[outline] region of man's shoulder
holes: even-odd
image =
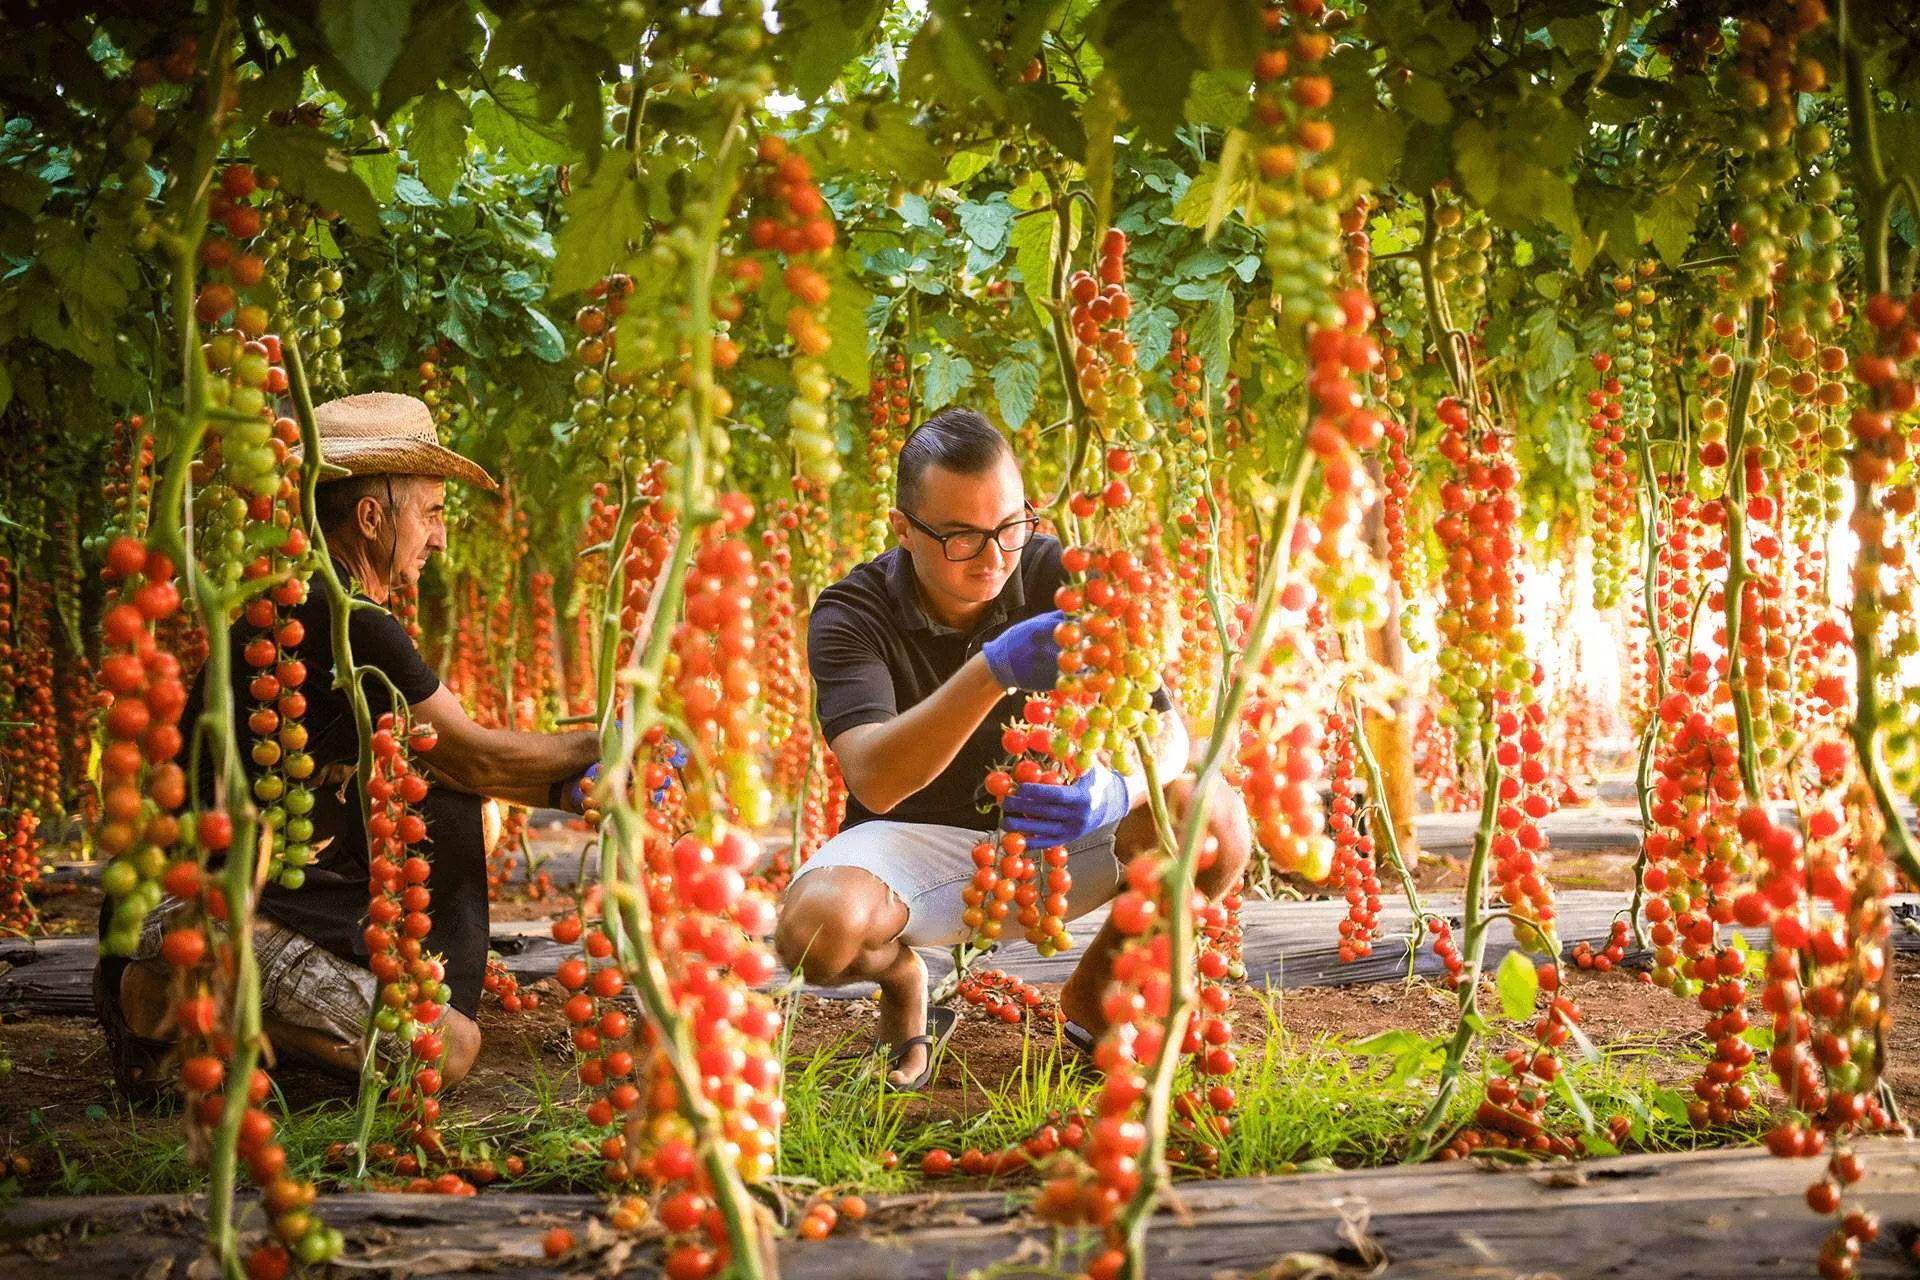
[[[883,615],[891,596],[889,583],[893,562],[903,553],[896,547],[855,566],[839,579],[823,589],[815,599],[813,611],[816,616],[824,609],[831,613],[844,613],[865,617]]]

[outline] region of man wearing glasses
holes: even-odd
[[[984,792],[984,776],[1003,757],[1002,725],[1020,716],[1026,691],[1050,691],[1058,677],[1054,593],[1067,581],[1058,540],[1035,534],[1038,522],[1007,440],[978,412],[950,407],[911,434],[899,457],[891,525],[899,544],[823,591],[810,614],[808,654],[823,735],[836,755],[849,793],[843,829],[798,870],[781,907],[775,942],[784,963],[818,985],[876,982],[893,1087],[919,1089],[930,1080],[932,1051],[955,1024],[952,1010],[927,1011],[926,971],[913,948],[956,945],[970,935],[961,894],[976,873],[971,851],[1001,816]],[[1072,884],[1063,918],[1080,916],[1114,897],[1124,863],[1157,845],[1143,777],[1097,767],[1069,786],[1024,785],[1005,802],[1006,829],[1026,833],[1032,848],[1067,846]],[[1097,1037],[1106,1024],[1099,1005],[1122,936],[1109,925],[1093,940],[1059,998],[1075,1039]],[[1251,846],[1243,805],[1222,785],[1210,810],[1211,861],[1199,876],[1199,888],[1216,897],[1239,879]],[[1152,706],[1161,713],[1155,763],[1177,825],[1192,796],[1187,734],[1164,689],[1155,691]]]

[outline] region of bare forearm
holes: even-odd
[[[599,755],[599,737],[592,730],[555,734],[489,729],[477,745],[466,767],[451,772],[458,783],[479,793],[522,804],[547,805],[550,784],[580,775]]]
[[[1005,694],[976,654],[932,695],[883,724],[856,727],[840,735],[833,745],[850,792],[870,811],[882,814],[934,781],[949,766],[967,740]]]

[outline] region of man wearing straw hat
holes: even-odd
[[[423,762],[434,784],[418,806],[429,833],[419,850],[432,860],[430,930],[422,954],[442,956],[451,997],[439,1028],[446,1051],[442,1078],[455,1084],[470,1070],[481,1043],[476,1018],[485,967],[489,929],[483,796],[526,805],[580,809],[579,779],[599,755],[598,734],[519,732],[478,727],[426,664],[399,621],[383,610],[361,608],[348,620],[351,655],[374,720],[392,708],[389,684],[407,702],[412,723],[433,725],[439,741]],[[260,896],[256,936],[265,1027],[276,1048],[345,1071],[358,1070],[378,983],[366,966],[369,856],[354,772],[359,740],[349,698],[336,684],[329,597],[316,584],[294,612],[305,633],[294,653],[307,667],[303,721],[314,762],[311,859],[298,886],[268,885]],[[410,396],[376,392],[337,399],[316,408],[325,472],[315,494],[315,514],[340,577],[363,599],[383,606],[396,588],[414,583],[430,555],[445,548],[445,482],[450,479],[497,490],[485,469],[440,445],[426,404]],[[169,972],[158,951],[168,920],[183,904],[165,901],[147,917],[130,960],[105,957],[95,977],[95,1002],[113,1053],[116,1082],[131,1096],[151,1096],[165,1088],[170,1027]],[[253,671],[241,654],[254,629],[238,625],[229,632],[238,738],[247,741]],[[204,752],[197,782],[203,802],[213,795],[213,760]],[[181,723],[192,724],[204,703],[204,671],[189,699]],[[114,926],[103,910],[102,934]]]

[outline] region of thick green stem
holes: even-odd
[[[1726,632],[1727,679],[1735,711],[1740,773],[1747,803],[1758,804],[1765,794],[1759,772],[1751,694],[1742,671],[1740,635],[1744,589],[1752,577],[1746,565],[1746,442],[1753,388],[1765,348],[1765,298],[1749,301],[1746,313],[1746,341],[1729,396],[1728,473],[1723,507],[1727,523],[1728,567],[1724,590],[1724,617]]]
[[[216,803],[230,818],[232,836],[221,878],[233,966],[232,1006],[234,1050],[220,1119],[211,1136],[207,1240],[228,1280],[238,1280],[244,1273],[238,1252],[233,1203],[238,1171],[237,1142],[262,1037],[258,983],[252,945],[254,848],[257,817],[237,740],[231,680],[231,648],[224,642],[232,597],[201,568],[191,546],[192,513],[189,486],[192,464],[215,417],[195,314],[195,279],[213,172],[218,155],[218,117],[230,68],[222,53],[230,42],[231,13],[223,11],[211,24],[204,73],[207,113],[194,141],[191,164],[183,171],[175,213],[179,230],[171,257],[171,301],[179,334],[182,381],[182,425],[155,501],[151,531],[153,542],[178,565],[191,604],[211,641],[204,671],[205,705],[193,732],[210,740],[217,750]]]
[[[1274,639],[1273,617],[1281,584],[1291,560],[1292,530],[1297,520],[1315,455],[1302,449],[1295,463],[1286,503],[1275,512],[1271,543],[1276,549],[1264,568],[1243,653],[1227,697],[1218,710],[1177,843],[1163,804],[1151,750],[1143,746],[1140,753],[1148,773],[1149,800],[1163,841],[1177,851],[1162,881],[1161,900],[1172,931],[1169,965],[1171,996],[1166,1029],[1148,1093],[1146,1112],[1147,1143],[1141,1162],[1141,1181],[1136,1193],[1116,1218],[1115,1226],[1128,1243],[1123,1280],[1145,1280],[1145,1230],[1165,1181],[1164,1154],[1173,1072],[1190,1007],[1184,992],[1194,965],[1194,935],[1186,907],[1210,810],[1212,794],[1235,741],[1238,717]]]
[[[1405,1163],[1421,1163],[1430,1157],[1438,1144],[1436,1140],[1457,1091],[1465,1057],[1481,1022],[1478,1006],[1479,985],[1485,954],[1489,919],[1482,914],[1488,856],[1498,807],[1498,793],[1501,773],[1495,752],[1486,756],[1481,820],[1467,869],[1464,893],[1462,953],[1464,964],[1458,989],[1459,1021],[1443,1062],[1435,1097],[1423,1117]]]
[[[687,313],[690,317],[692,421],[685,437],[677,506],[678,534],[664,578],[641,625],[647,632],[645,645],[631,668],[612,673],[603,654],[600,699],[604,769],[599,783],[612,836],[602,849],[602,919],[650,1023],[678,1088],[682,1113],[694,1128],[714,1203],[726,1224],[732,1275],[751,1278],[767,1274],[772,1265],[766,1238],[740,1176],[723,1151],[719,1115],[704,1093],[689,1026],[673,1001],[667,969],[651,935],[643,867],[644,846],[631,761],[636,745],[661,715],[657,699],[699,526],[717,517],[704,506],[707,434],[712,430],[713,334],[709,324],[712,282],[718,266],[719,246],[741,156],[741,117],[736,110],[716,153],[707,215],[697,230],[697,257],[689,266]],[[610,576],[609,617],[618,618],[618,600],[624,598],[623,575],[618,565]],[[617,726],[609,721],[614,681],[624,690],[624,712]],[[612,554],[622,556],[625,538],[617,533]],[[624,510],[622,525],[631,528]]]
[[[1628,915],[1637,947],[1647,945],[1642,913],[1648,857],[1644,835],[1652,829],[1651,795],[1653,759],[1659,738],[1660,708],[1666,697],[1667,654],[1656,590],[1660,550],[1662,502],[1649,439],[1643,422],[1635,427],[1643,481],[1643,525],[1645,544],[1643,583],[1643,597],[1654,661],[1652,708],[1639,745],[1635,787],[1643,836],[1634,866],[1634,887]]]
[[[1172,1181],[1165,1159],[1174,1083],[1178,1069],[1182,1044],[1195,1001],[1194,983],[1196,936],[1192,912],[1188,910],[1198,859],[1199,843],[1182,841],[1160,881],[1160,907],[1169,935],[1169,1002],[1158,1052],[1150,1068],[1144,1119],[1146,1142],[1138,1162],[1140,1184],[1120,1216],[1126,1239],[1127,1266],[1123,1274],[1130,1280],[1143,1280],[1147,1274],[1145,1249],[1147,1229],[1157,1200]],[[1151,742],[1145,733],[1136,733],[1136,745],[1146,777],[1148,802],[1163,848],[1174,848],[1174,835]]]
[[[339,576],[316,514],[315,496],[324,459],[303,357],[297,338],[290,331],[282,340],[290,393],[302,439],[301,515],[310,546],[309,555],[328,598],[330,639],[334,655],[335,687],[345,695],[354,721],[357,746],[356,768],[361,826],[364,831],[372,818],[369,785],[374,770],[372,713],[352,653],[350,621],[356,603]],[[369,1144],[382,1082],[376,1051],[377,1032],[373,1019],[378,1003],[369,1012],[356,1104],[356,1146],[357,1176],[366,1177]]]

